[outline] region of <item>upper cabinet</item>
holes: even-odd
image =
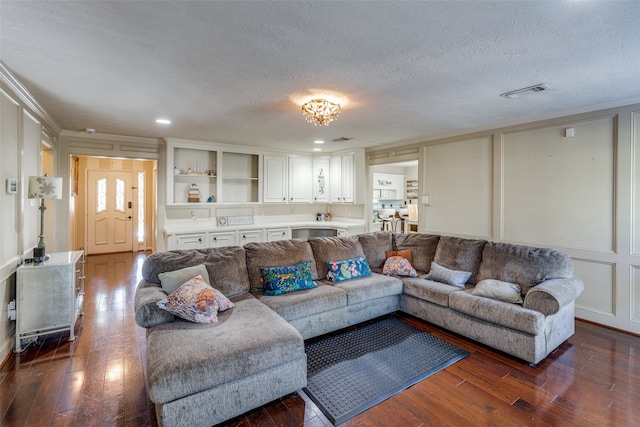
[[[404,200],[405,196],[405,175],[377,173],[373,173],[373,181],[374,199],[387,200]]]
[[[298,203],[311,202],[312,180],[312,161],[311,157],[305,156],[298,156],[292,157],[264,154],[264,169],[263,186],[264,202],[285,202]]]
[[[311,157],[301,156],[296,157],[289,157],[289,202],[297,203],[312,202],[312,161]]]
[[[353,152],[348,154],[334,155],[331,157],[330,178],[330,198],[331,202],[348,203],[353,203],[355,200],[355,161]]]
[[[366,186],[363,180],[358,183],[357,176],[364,176],[364,150],[360,149],[322,156],[295,154],[260,153],[257,148],[246,147],[240,148],[198,141],[167,139],[166,189],[167,205],[219,203],[237,204],[262,202],[269,203],[364,203],[364,197],[360,197],[358,188]]]
[[[264,155],[264,167],[263,188],[264,202],[278,202],[283,203],[287,201],[288,185],[287,173],[288,165],[286,156],[270,155]]]

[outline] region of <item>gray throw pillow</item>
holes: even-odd
[[[432,261],[430,271],[425,277],[425,279],[436,281],[455,286],[459,287],[464,288],[467,281],[471,277],[472,273],[470,272],[451,270],[436,263]]]
[[[203,278],[206,283],[210,285],[209,274],[204,264],[199,264],[199,265],[188,267],[182,269],[169,272],[159,273],[158,278],[160,279],[163,290],[168,294],[174,291],[191,279],[199,275]]]
[[[495,299],[506,302],[521,304],[523,301],[521,295],[521,291],[520,286],[516,284],[493,279],[484,279],[476,284],[476,285],[472,292],[473,295],[481,296]]]

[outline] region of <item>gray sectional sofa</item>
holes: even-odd
[[[307,379],[304,340],[398,311],[402,311],[534,364],[539,362],[574,333],[574,302],[583,290],[583,283],[573,276],[572,261],[566,254],[550,249],[426,234],[394,234],[387,231],[352,236],[285,240],[214,249],[173,251],[152,254],[146,259],[135,297],[136,323],[147,330],[147,392],[156,409],[159,426],[209,426],[224,421],[304,387]],[[180,319],[159,308],[156,303],[166,297],[159,274],[201,264],[205,264],[211,285],[231,299],[235,307],[219,314],[219,322],[211,324],[194,324]],[[265,296],[260,282],[261,268],[291,265],[311,260],[312,275],[318,287],[275,296]],[[353,258],[364,255],[374,274],[338,283],[327,282],[328,262]],[[484,278],[520,284],[524,298],[523,303],[515,304],[473,294],[476,286]],[[417,277],[397,277],[381,274],[388,250],[410,250]],[[433,262],[450,270],[472,273],[462,288],[425,278]]]

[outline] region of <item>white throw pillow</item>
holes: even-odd
[[[178,270],[158,274],[163,290],[168,294],[173,292],[188,281],[199,275],[202,277],[206,284],[210,285],[209,276],[208,272],[204,264],[188,267]]]
[[[430,270],[428,274],[423,278],[436,281],[455,286],[464,288],[466,283],[472,274],[471,272],[452,270],[442,266],[432,261]]]
[[[494,279],[485,279],[478,282],[472,292],[473,295],[496,299],[504,302],[521,304],[523,301],[521,295],[521,290],[519,285]]]

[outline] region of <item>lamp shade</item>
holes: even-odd
[[[62,193],[63,179],[59,177],[39,176],[31,176],[29,179],[28,198],[33,199],[62,199]]]

